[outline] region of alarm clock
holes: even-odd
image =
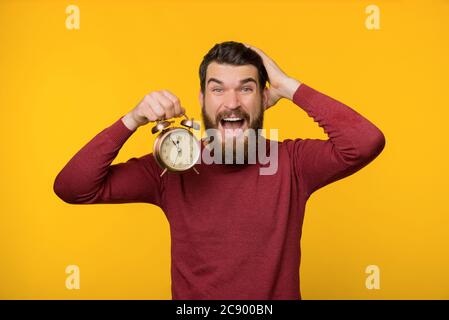
[[[192,119],[194,118],[189,118],[184,114],[182,115],[186,118],[179,123],[183,126],[171,126],[176,121],[158,120],[156,125],[151,130],[153,134],[158,134],[155,140],[153,148],[153,155],[157,163],[164,171],[160,174],[161,177],[168,171],[176,173],[181,173],[186,171],[192,169],[198,174],[200,173],[194,166],[200,158],[201,148],[199,140],[193,134],[192,130],[199,130],[201,126]]]

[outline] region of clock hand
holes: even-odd
[[[178,153],[177,153],[175,158],[173,162],[172,161],[172,165],[174,165],[178,157],[179,153],[179,150]]]
[[[181,150],[178,144],[179,141],[178,140],[175,144],[175,142],[172,138],[171,136],[169,137],[172,142],[176,147],[178,153],[182,152],[181,151]]]
[[[170,139],[174,145],[178,148],[177,143],[175,143],[175,142],[170,135]]]

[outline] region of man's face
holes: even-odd
[[[221,132],[222,141],[225,139],[242,137],[241,133],[248,129],[262,129],[263,125],[263,115],[268,99],[268,87],[260,93],[257,68],[252,65],[237,66],[213,62],[208,65],[206,75],[204,96],[201,91],[199,97],[202,108],[202,116],[206,129],[217,129]],[[245,148],[247,145],[247,139],[245,139]]]

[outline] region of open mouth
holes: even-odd
[[[243,118],[235,117],[228,117],[220,120],[220,124],[222,128],[226,130],[226,129],[231,130],[235,130],[239,129],[244,130],[246,122],[247,121]]]

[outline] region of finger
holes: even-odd
[[[261,59],[268,58],[268,57],[262,50],[258,48],[253,46],[246,43],[243,43],[246,47],[253,50],[257,53],[263,58]]]
[[[167,90],[163,90],[161,93],[165,96],[171,100],[174,105],[174,116],[178,116],[184,113],[179,98],[176,96],[171,92]]]
[[[279,82],[278,79],[286,76],[285,72],[280,68],[278,64],[265,53],[260,49],[251,46],[252,51],[253,50],[261,56],[264,65],[267,71],[268,75],[268,80],[271,85],[273,80],[276,84]]]
[[[253,50],[257,52],[258,54],[263,55],[264,55],[264,52],[260,49],[254,46],[247,44],[244,45],[248,47],[248,48]]]
[[[244,43],[246,46],[254,51],[262,58],[264,65],[267,70],[267,72],[270,67],[274,68],[278,68],[278,67],[274,61],[270,58],[269,58],[267,54],[266,54],[260,49],[256,47]]]
[[[149,95],[147,99],[148,103],[149,106],[158,119],[164,119],[165,113],[165,111],[163,107],[159,104],[158,100],[155,99],[154,95]]]
[[[144,115],[148,120],[153,122],[158,120],[158,118],[156,114],[155,114],[149,106],[142,111]]]
[[[260,55],[263,60],[265,65],[270,64],[275,64],[273,60],[270,58],[268,56],[265,52],[260,49],[256,47],[252,46],[249,45],[249,48],[253,50]]]
[[[158,101],[160,105],[164,108],[165,112],[165,115],[166,119],[169,119],[173,117],[174,115],[174,103],[168,98],[160,91],[159,92],[155,92],[155,97]]]
[[[165,118],[168,119],[172,118],[174,115],[174,105],[172,101],[160,93],[159,94],[157,97],[158,100],[160,104],[164,109],[165,113]]]

